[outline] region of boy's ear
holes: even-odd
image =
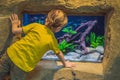
[[[62,28],[63,27],[58,27],[57,26],[56,31],[60,31]]]
[[[63,27],[57,27],[57,29],[61,29]]]

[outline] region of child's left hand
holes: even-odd
[[[12,25],[20,26],[21,23],[19,19],[17,13],[16,15],[15,13],[11,15],[10,18]]]

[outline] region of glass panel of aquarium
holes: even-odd
[[[81,61],[98,62],[102,62],[102,61],[104,54],[104,37],[105,17],[103,16],[79,16],[68,15],[68,24],[59,32],[54,34],[57,39],[59,44],[59,48],[63,53],[66,60],[75,61]],[[25,13],[24,15],[23,13],[23,26],[24,26],[31,23],[36,22],[42,24],[44,24],[46,16],[45,14],[29,14]],[[46,52],[42,59],[47,60],[59,60],[57,56],[56,56],[52,50],[50,50]]]

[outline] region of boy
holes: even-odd
[[[59,31],[66,25],[68,20],[66,14],[61,10],[51,10],[48,14],[47,19],[46,17],[45,25],[42,25],[37,23],[33,23],[28,25],[24,27],[18,27],[20,24],[20,20],[19,20],[17,15],[16,14],[12,14],[10,17],[10,18],[12,25],[12,33],[15,34],[21,34],[22,32],[27,35],[24,37],[18,41],[17,41],[14,43],[9,47],[8,47],[6,52],[2,57],[0,61],[0,80],[3,80],[3,77],[9,72],[10,72],[11,80],[26,80],[26,73],[33,70],[38,62],[39,62],[42,57],[46,51],[51,50],[53,50],[58,57],[59,57],[62,62],[65,68],[66,67],[74,67],[72,66],[74,65],[69,62],[65,62],[64,57],[61,51],[59,50],[57,40],[55,38],[54,33]]]

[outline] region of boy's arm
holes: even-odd
[[[74,67],[76,66],[72,63],[68,61],[65,61],[63,53],[60,51],[57,55],[60,59],[62,63],[64,66],[65,67]]]
[[[66,61],[65,61],[63,53],[60,51],[57,55],[62,62],[64,66],[65,68],[66,66]]]

